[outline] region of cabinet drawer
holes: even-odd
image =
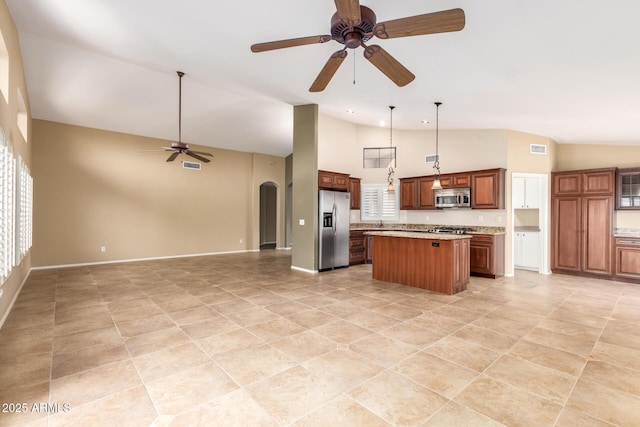
[[[616,246],[622,246],[639,247],[640,249],[640,238],[626,238],[616,237],[615,242]]]
[[[355,250],[356,248],[360,248],[364,249],[365,246],[364,241],[364,237],[352,238],[354,237],[350,238],[349,243],[350,249]]]
[[[471,243],[472,245],[479,244],[493,244],[493,240],[494,240],[492,235],[483,235],[476,234],[472,235]]]

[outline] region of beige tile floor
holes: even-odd
[[[0,332],[0,426],[23,426],[391,426],[640,426],[640,285],[554,275],[549,277],[519,270],[515,277],[495,280],[473,278],[467,292],[446,296],[371,279],[371,266],[359,266],[313,275],[292,271],[288,252],[269,250],[264,252],[33,271]]]

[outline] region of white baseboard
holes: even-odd
[[[291,268],[293,270],[311,274],[318,274],[318,271],[316,270],[312,270],[306,269],[292,265]]]
[[[8,306],[6,311],[0,320],[0,329],[1,329],[3,325],[11,311],[13,306],[15,303],[21,291],[29,276],[32,269],[30,269],[25,276],[25,277],[22,282],[18,288],[9,305]]]
[[[36,267],[32,267],[32,270],[43,270],[61,268],[78,267],[85,266],[98,265],[122,263],[159,260],[166,259],[186,258],[193,257],[229,254],[249,253],[254,252],[259,252],[259,249],[251,249],[253,250],[230,251],[207,253],[180,255],[144,258],[128,259],[98,262],[80,263],[75,264],[53,265]]]

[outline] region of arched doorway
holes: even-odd
[[[272,182],[266,182],[260,185],[260,230],[259,235],[260,249],[276,249],[277,233],[277,185]]]

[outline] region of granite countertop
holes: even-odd
[[[614,230],[614,237],[623,237],[636,238],[640,238],[640,229],[632,228],[618,228]]]
[[[505,233],[505,227],[499,227],[470,226],[460,225],[451,225],[429,224],[407,224],[385,223],[381,226],[376,223],[352,223],[350,226],[350,230],[374,231],[387,231],[410,232],[426,232],[431,229],[438,228],[452,227],[457,228],[468,228],[467,234],[486,234],[497,235]]]
[[[379,231],[367,231],[366,235],[391,237],[408,238],[424,239],[435,240],[446,240],[469,239],[472,237],[467,234],[459,234],[437,233],[432,233],[417,231],[412,232],[410,231]]]

